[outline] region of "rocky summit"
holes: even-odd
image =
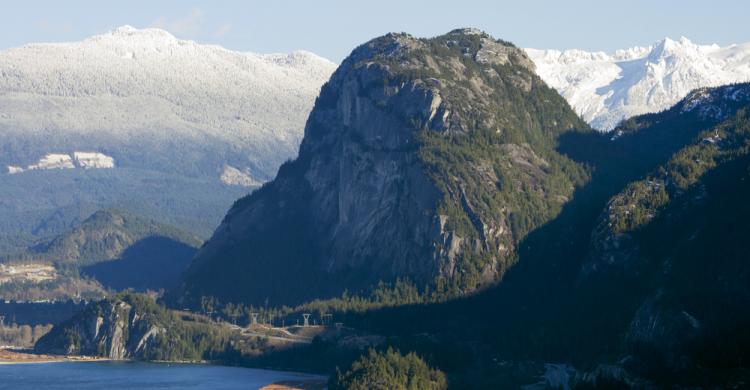
[[[360,291],[381,281],[407,280],[434,294],[457,297],[496,283],[516,260],[516,245],[530,230],[555,216],[577,187],[588,179],[588,171],[556,150],[557,140],[563,133],[591,131],[562,98],[535,74],[535,66],[522,49],[473,29],[459,29],[435,38],[421,39],[405,34],[387,34],[355,49],[324,86],[308,119],[298,158],[283,165],[274,180],[234,204],[214,234],[197,255],[180,288],[171,295],[181,304],[196,305],[202,296],[214,296],[221,301],[284,304]]]

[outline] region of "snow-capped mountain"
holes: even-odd
[[[144,214],[206,236],[210,233],[233,201],[275,175],[280,164],[296,155],[306,120],[321,87],[337,65],[305,50],[286,54],[257,54],[231,51],[221,47],[179,39],[161,29],[124,27],[77,42],[61,43],[37,43],[0,51],[0,221],[0,247],[4,232],[16,234],[51,234],[100,207],[117,207]]]
[[[623,119],[636,115],[663,110],[673,105],[695,88],[715,86],[750,80],[750,43],[725,46],[696,44],[684,37],[676,41],[666,38],[649,47],[636,47],[611,53],[570,50],[547,50],[525,49],[537,66],[537,72],[543,80],[560,92],[577,112],[595,128],[606,131],[611,130]]]
[[[139,150],[136,157],[128,154],[129,145],[161,152],[170,152],[168,158],[186,157],[192,173],[214,171],[217,180],[225,163],[247,169],[259,180],[271,178],[280,163],[296,154],[306,118],[320,89],[335,68],[335,64],[308,52],[269,55],[235,52],[216,46],[177,39],[166,31],[152,28],[139,30],[129,26],[123,26],[113,31],[75,43],[32,44],[0,52],[0,133],[5,137],[34,137],[50,148],[39,152],[53,152],[55,148],[109,150],[125,165],[139,165],[146,157]],[[23,152],[13,149],[4,157],[29,158]],[[205,160],[205,166],[194,167],[195,160]]]

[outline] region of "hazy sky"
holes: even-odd
[[[638,45],[647,45],[666,36],[677,38],[684,35],[695,42],[727,44],[750,41],[750,28],[747,23],[750,7],[750,0],[568,0],[554,1],[518,0],[511,1],[433,0],[370,0],[365,2],[329,0],[290,1],[276,0],[253,1],[141,0],[107,1],[74,0],[66,1],[11,0],[3,2],[0,17],[0,49],[19,46],[25,43],[79,40],[127,24],[137,27],[159,26],[180,38],[218,44],[234,50],[261,52],[283,52],[299,49],[309,50],[335,61],[340,61],[357,45],[389,31],[407,32],[419,36],[435,36],[458,27],[476,27],[523,47],[548,48],[575,48],[606,51]]]

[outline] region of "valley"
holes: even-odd
[[[67,386],[99,389],[109,383],[126,388],[198,388],[423,389],[741,389],[750,381],[750,242],[750,44],[706,45],[666,38],[647,46],[614,51],[542,50],[522,47],[476,28],[457,28],[429,38],[391,31],[349,48],[338,64],[295,46],[284,53],[260,54],[189,40],[215,28],[196,7],[192,31],[162,17],[144,29],[126,25],[82,39],[28,44],[0,51],[0,287],[0,365],[0,378],[20,388]],[[293,17],[274,35],[246,29],[241,40],[261,49],[295,31]],[[219,43],[233,28],[225,25],[211,35]],[[57,362],[40,374],[35,364]]]
[[[736,385],[742,381],[744,349],[725,346],[723,336],[743,344],[744,316],[730,319],[706,305],[704,295],[684,288],[683,276],[710,290],[713,304],[735,309],[748,299],[742,251],[728,252],[709,271],[705,265],[722,245],[741,248],[702,231],[716,222],[710,209],[731,203],[738,213],[718,212],[736,235],[746,230],[740,198],[747,174],[749,84],[697,89],[666,111],[628,118],[610,134],[593,131],[534,72],[534,64],[521,49],[476,30],[462,28],[428,40],[392,33],[359,46],[326,83],[310,116],[298,158],[283,165],[275,179],[234,204],[215,233],[197,251],[177,283],[156,301],[144,295],[122,294],[99,301],[56,327],[35,345],[38,353],[92,354],[117,359],[174,360],[210,360],[227,364],[332,373],[338,367],[359,367],[385,360],[420,370],[436,384],[444,372],[452,386],[484,388],[544,384],[563,375],[567,385],[582,387],[612,382],[629,388],[663,383]],[[351,380],[354,371],[331,377],[332,387]],[[702,244],[701,251],[682,252],[692,239]],[[130,339],[121,339],[116,330],[125,327]],[[313,327],[295,326],[307,316]],[[422,360],[395,351],[415,351]],[[703,281],[698,270],[713,276]],[[730,282],[716,285],[713,277]],[[676,263],[671,251],[681,251]],[[258,325],[257,317],[273,326]],[[442,370],[434,374],[425,364]]]
[[[64,301],[70,299],[100,299],[109,293],[129,288],[144,292],[164,290],[176,285],[179,275],[188,265],[201,241],[193,235],[170,226],[118,210],[99,210],[75,227],[55,237],[40,242],[12,254],[0,256],[0,299],[31,301]]]

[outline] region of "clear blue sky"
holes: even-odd
[[[403,31],[419,36],[438,35],[457,27],[476,27],[523,47],[548,48],[575,48],[606,51],[638,45],[647,45],[666,36],[677,38],[684,35],[695,42],[727,44],[750,41],[750,30],[747,19],[750,14],[750,0],[619,0],[568,0],[554,1],[518,0],[511,1],[433,0],[370,0],[365,2],[329,0],[286,1],[280,0],[249,1],[146,0],[104,1],[79,0],[61,1],[20,0],[4,2],[0,16],[0,50],[30,42],[75,41],[128,23],[136,27],[161,26],[181,38],[217,44],[236,50],[260,52],[283,52],[299,49],[309,50],[335,61],[340,61],[358,44],[390,31]]]

